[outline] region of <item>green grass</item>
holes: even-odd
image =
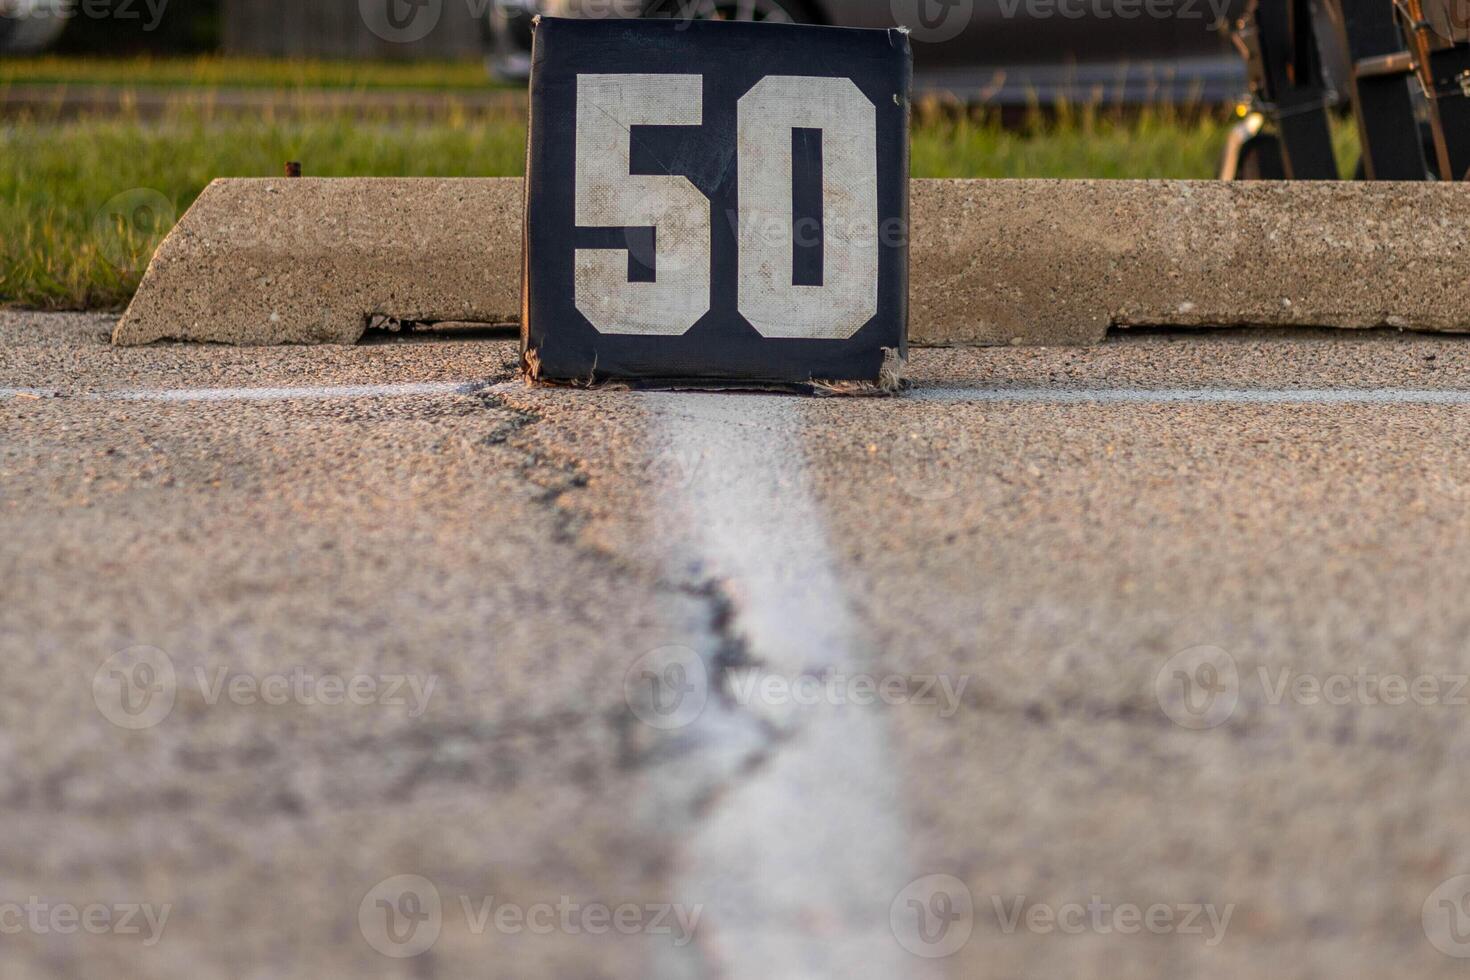
[[[159,238],[213,177],[277,176],[286,160],[303,160],[308,176],[512,176],[523,171],[525,131],[520,118],[461,117],[431,124],[339,117],[300,121],[242,120],[179,115],[163,122],[119,120],[0,124],[0,304],[57,309],[114,309],[126,305]],[[920,177],[1211,178],[1230,122],[1215,116],[1154,111],[1123,117],[1097,112],[1068,113],[1006,129],[993,120],[923,112],[913,135],[913,173]]]
[[[279,176],[285,160],[301,160],[311,176],[412,175],[437,176],[499,176],[520,174],[524,160],[524,127],[517,121],[407,125],[339,118],[301,122],[180,120],[154,125],[131,120],[0,126],[0,240],[0,303],[58,309],[115,308],[126,304],[159,236],[144,213],[141,229],[129,229],[116,215],[135,213],[139,204],[149,204],[152,221],[163,225],[185,210],[215,176]]]
[[[921,122],[915,127],[911,147],[913,175],[919,177],[1037,178],[1160,179],[1208,179],[1215,175],[1231,122],[1218,115],[1162,109],[1119,115],[1094,110],[1064,111],[1046,119],[1037,115],[1022,126],[1002,127],[991,118],[944,118],[921,112]]]
[[[183,86],[277,88],[430,89],[435,90],[482,89],[492,85],[481,62],[343,62],[211,57],[158,59],[141,58],[115,59],[41,57],[0,60],[0,88],[8,84],[50,84],[140,86]]]

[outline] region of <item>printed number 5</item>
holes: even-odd
[[[752,88],[738,103],[739,241],[739,311],[763,337],[842,340],[853,335],[878,311],[878,248],[876,113],[872,103],[848,78],[769,76]],[[578,76],[575,217],[578,227],[653,228],[655,282],[629,282],[626,249],[578,248],[575,260],[575,306],[602,333],[675,336],[687,332],[711,307],[710,201],[685,177],[631,175],[631,127],[637,125],[698,126],[704,122],[701,75],[618,74]],[[793,175],[793,129],[822,130],[822,285],[799,285],[794,282]]]

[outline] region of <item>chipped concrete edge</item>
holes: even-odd
[[[223,179],[212,182],[159,246],[130,305],[114,331],[114,344],[137,345],[168,339],[250,345],[356,343],[372,321],[429,323],[454,322],[501,324],[520,321],[520,261],[521,181],[517,179]]]

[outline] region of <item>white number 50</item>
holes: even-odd
[[[872,102],[847,78],[768,76],[743,96],[737,105],[739,312],[767,338],[843,339],[852,336],[877,313],[879,281],[876,115]],[[685,177],[669,175],[631,175],[631,126],[700,126],[703,121],[702,76],[657,74],[579,74],[576,129],[575,220],[579,227],[654,228],[654,282],[629,282],[626,249],[588,248],[575,250],[575,306],[600,332],[612,334],[681,336],[711,309],[711,202]],[[794,283],[793,174],[792,130],[800,127],[822,131],[822,286]]]

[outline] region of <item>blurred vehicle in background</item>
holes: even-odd
[[[962,100],[1003,105],[1078,103],[1132,104],[1196,102],[1221,105],[1236,100],[1247,87],[1244,66],[1230,49],[1222,28],[1239,16],[1244,0],[492,0],[483,26],[490,70],[501,79],[524,81],[529,74],[532,20],[538,13],[571,17],[643,16],[793,22],[876,28],[904,25],[912,31],[916,89],[951,93]]]
[[[55,42],[67,25],[69,14],[64,0],[0,0],[0,55],[23,55],[39,53]]]

